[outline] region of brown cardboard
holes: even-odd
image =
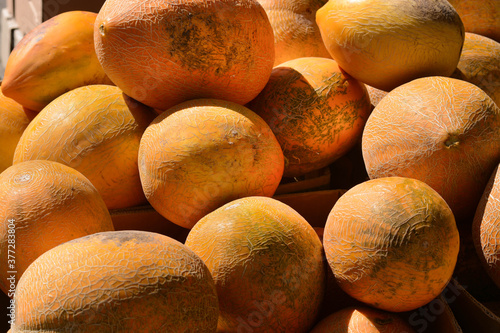
[[[444,310],[442,314],[438,315],[436,321],[429,324],[428,329],[424,332],[429,333],[462,333],[463,331],[449,305],[445,301],[443,295],[441,295],[437,298],[444,306]]]
[[[341,190],[338,189],[334,190],[327,190],[296,193],[277,195],[274,196],[275,199],[285,203],[294,209],[306,219],[312,226],[321,228],[325,226],[327,218],[335,203],[346,190]]]
[[[25,34],[32,30],[35,27],[45,21],[61,13],[76,10],[81,10],[94,12],[98,12],[102,6],[105,0],[14,0],[14,16],[21,32]]]
[[[491,278],[484,267],[477,253],[472,236],[472,220],[468,223],[457,223],[460,239],[460,248],[456,264],[453,275],[454,279],[462,286],[466,289],[468,293],[481,302],[485,302],[497,299],[500,300],[500,289]]]
[[[113,223],[116,230],[139,230],[159,233],[173,238],[183,243],[187,236],[189,230],[181,227],[173,223],[166,219],[149,205],[145,205],[126,209],[113,210],[110,212]]]
[[[449,283],[453,283],[458,292],[456,298],[448,302],[458,322],[465,332],[500,332],[500,317],[483,304],[476,299],[462,286],[454,280]]]
[[[498,301],[491,301],[483,303],[484,306],[495,315],[500,318],[500,299],[496,300]]]
[[[463,331],[456,319],[449,305],[446,300],[447,296],[448,295],[442,294],[427,304],[415,310],[402,313],[402,317],[406,319],[415,332],[424,333],[462,333]]]
[[[329,166],[306,174],[302,176],[293,178],[283,178],[280,184],[275,192],[275,195],[303,192],[315,190],[325,190],[330,189],[330,185],[331,179]]]

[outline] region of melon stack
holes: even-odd
[[[176,0],[170,1],[106,0],[98,13],[78,11],[62,13],[46,21],[25,36],[10,54],[1,88],[0,124],[0,287],[12,303],[10,332],[435,332],[460,332],[443,294],[457,283],[465,283],[472,294],[494,302],[500,301],[500,194],[500,107],[498,2],[466,0],[324,0]],[[444,308],[434,320],[422,319],[422,314],[437,304]],[[500,320],[492,315],[487,324],[498,328]],[[461,318],[459,325],[474,325],[473,319]],[[471,284],[471,270],[480,282]]]

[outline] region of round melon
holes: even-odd
[[[19,140],[30,121],[22,105],[21,105],[12,99],[7,97],[0,91],[0,116],[2,120],[0,123],[0,173],[13,164],[13,158],[15,150]]]
[[[459,249],[459,233],[452,211],[442,197],[428,185],[416,179],[400,177],[386,177],[363,182],[348,190],[334,205],[327,219],[323,239],[324,250],[329,264],[340,287],[352,297],[373,307],[392,312],[412,311],[430,302],[440,294],[451,279],[457,260]]]
[[[308,332],[316,320],[325,289],[325,268],[321,242],[311,225],[305,219],[289,206],[273,198],[261,197],[245,197],[231,202],[206,215],[189,232],[185,244],[202,258],[209,269],[214,279],[219,299],[220,312],[217,332]]]
[[[326,167],[349,151],[361,137],[364,126],[368,118],[371,108],[369,97],[364,84],[342,71],[334,60],[326,58],[306,57],[291,60],[277,66],[273,70],[269,81],[260,94],[248,104],[248,107],[257,113],[269,124],[282,148],[286,160],[284,172],[284,177],[296,177]]]
[[[496,285],[500,288],[500,217],[499,213],[500,207],[500,176],[499,167],[497,166],[491,176],[482,196],[474,217],[472,237],[476,251],[483,266]]]
[[[220,0],[216,1],[192,0],[157,1],[153,0],[106,0],[98,14],[95,24],[95,47],[98,58],[108,76],[118,86],[129,96],[147,105],[163,111],[183,101],[198,98],[216,98],[244,104],[254,98],[265,85],[271,72],[274,61],[274,37],[272,28],[266,13],[257,0]]]
[[[200,258],[183,244],[167,236],[143,231],[114,231],[98,233],[66,242],[40,256],[28,269],[20,280],[15,293],[15,324],[11,326],[11,333],[48,332],[152,332],[215,332],[218,318],[218,301],[213,280],[209,271]]]
[[[448,0],[460,16],[463,22],[465,29],[465,31],[477,34],[491,38],[500,43],[500,1],[496,0]]]
[[[109,211],[99,193],[89,180],[79,172],[65,165],[53,161],[37,160],[14,164],[0,174],[0,243],[0,264],[3,269],[0,272],[0,289],[13,298],[15,285],[31,263],[45,252],[62,243],[76,238],[103,231],[110,231],[114,229]]]
[[[189,229],[203,216],[221,206],[235,199],[252,195],[273,196],[282,178],[284,167],[284,159],[282,150],[272,131],[265,121],[250,109],[232,102],[210,99],[198,99],[182,103],[160,114],[145,131],[140,143],[139,154],[139,172],[145,195],[153,207],[166,218],[174,223]]]
[[[332,56],[346,72],[362,82],[381,90],[389,91],[398,86],[417,78],[429,76],[450,76],[457,66],[464,39],[464,27],[459,15],[447,0],[330,0],[316,12],[316,20],[326,47]]]
[[[428,184],[442,196],[452,209],[457,220],[470,224],[480,198],[491,174],[500,161],[500,110],[485,92],[471,83],[456,79],[441,77],[428,77],[414,80],[391,91],[380,101],[371,114],[365,126],[362,138],[362,153],[368,175],[371,179],[392,176],[398,176],[418,179]]]
[[[366,86],[372,107],[372,109],[376,107],[381,100],[386,96],[388,92],[372,87],[368,85],[364,85]]]
[[[109,209],[125,208],[147,203],[140,181],[137,158],[140,140],[145,129],[157,115],[149,108],[123,94],[118,87],[106,85],[91,85],[77,88],[64,94],[53,101],[39,113],[37,117],[31,121],[20,139],[15,151],[13,164],[30,160],[50,160],[62,163],[78,170],[90,180],[100,193]]]
[[[500,43],[482,35],[466,32],[465,37],[464,45],[457,68],[452,77],[464,80],[476,85],[487,93],[500,108]]]

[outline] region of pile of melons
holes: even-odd
[[[29,32],[11,52],[0,88],[0,288],[15,304],[10,332],[414,332],[422,332],[410,315],[439,297],[461,265],[460,254],[468,240],[475,246],[474,259],[493,285],[493,294],[500,295],[500,21],[500,2],[493,0],[332,0],[328,1],[266,0],[105,0],[99,13],[75,11],[58,14]],[[343,171],[331,166],[358,148],[364,177],[349,184],[319,226],[313,224],[275,194],[281,185],[325,169]],[[149,218],[133,220],[134,230],[124,230],[111,216],[138,207],[146,208],[186,231],[186,237],[153,231]],[[333,176],[347,179],[349,170]]]

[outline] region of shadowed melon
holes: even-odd
[[[364,84],[355,79],[340,69],[337,63],[333,59],[313,57],[305,57],[288,61],[274,68],[269,81],[260,94],[248,104],[248,107],[257,113],[269,124],[282,148],[286,160],[284,172],[285,177],[296,177],[326,167],[349,151],[361,137],[362,131],[371,110],[369,97]]]
[[[500,217],[499,213],[500,209],[500,176],[499,167],[497,166],[492,174],[477,208],[473,223],[472,235],[476,251],[483,266],[496,285],[500,288]]]
[[[451,279],[457,260],[459,248],[459,234],[452,211],[440,195],[425,183],[415,179],[400,177],[388,177],[366,181],[353,187],[340,197],[333,207],[326,222],[323,239],[324,248],[328,262],[340,287],[352,297],[374,307],[391,312],[411,311],[430,302],[439,295]]]

